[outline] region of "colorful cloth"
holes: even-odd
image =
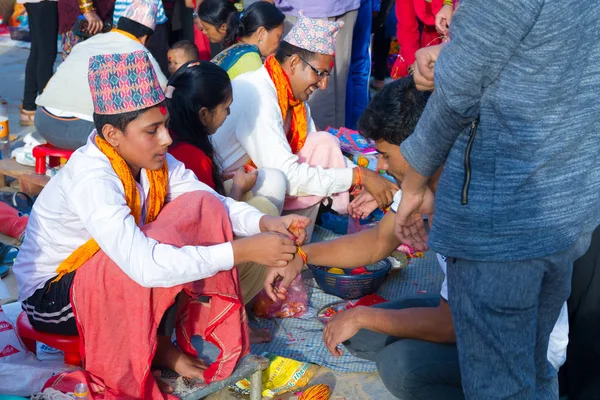
[[[116,26],[121,16],[125,13],[126,9],[134,3],[134,0],[117,0],[114,4],[113,25]],[[167,20],[163,5],[161,0],[152,0],[156,5],[157,9],[156,24],[160,25],[166,22]]]
[[[304,145],[307,135],[307,121],[305,103],[296,99],[293,94],[290,82],[288,77],[275,57],[272,55],[265,60],[265,67],[269,75],[275,86],[279,105],[283,121],[286,121],[288,112],[291,108],[291,119],[290,128],[287,134],[287,138],[293,154],[297,154]]]
[[[128,6],[122,16],[139,23],[149,28],[154,31],[156,26],[157,20],[158,10],[158,6],[155,1],[151,0],[136,0]]]
[[[249,352],[249,343],[246,316],[243,305],[237,269],[222,271],[209,278],[168,288],[148,288],[140,286],[125,274],[104,252],[99,251],[76,274],[71,293],[71,303],[76,317],[81,340],[81,353],[86,370],[62,375],[46,384],[61,391],[72,391],[76,382],[87,381],[91,390],[90,398],[117,399],[131,398],[140,399],[177,399],[160,392],[150,371],[156,348],[157,329],[164,313],[175,301],[177,295],[184,292],[192,297],[177,318],[176,327],[177,346],[185,353],[197,357],[197,353],[191,344],[191,337],[198,334],[221,350],[220,356],[203,373],[207,383],[229,377],[240,359]],[[208,246],[233,241],[233,235],[228,213],[224,205],[210,192],[197,191],[182,195],[166,205],[154,222],[141,228],[144,234],[162,243],[177,246]],[[201,295],[210,297],[209,304],[196,301]]]
[[[345,24],[341,21],[331,21],[323,19],[314,19],[306,17],[302,11],[300,11],[296,22],[293,27],[283,40],[297,47],[316,53],[331,55],[335,55],[335,37]]]
[[[157,76],[146,52],[142,51],[137,51],[127,54],[105,54],[91,57],[89,61],[88,80],[91,94],[94,105],[94,112],[98,114],[112,115],[144,109],[155,105],[165,100],[164,93],[160,86]]]
[[[108,158],[114,170],[120,179],[124,187],[126,203],[130,209],[137,225],[140,225],[141,213],[140,197],[137,190],[136,182],[127,163],[117,152],[111,145],[99,136],[96,136],[95,140],[99,148]],[[150,189],[148,195],[148,205],[145,220],[146,224],[152,222],[156,219],[164,205],[168,190],[168,169],[166,161],[160,170],[155,171],[145,170],[150,184]],[[81,246],[59,265],[56,271],[58,275],[54,281],[58,281],[66,274],[79,268],[95,254],[101,249],[93,237]]]
[[[239,43],[224,50],[214,57],[211,61],[228,72],[230,79],[234,79],[238,75],[245,72],[253,71],[259,68],[262,64],[258,47],[254,45]],[[253,55],[258,59],[258,63],[250,63],[247,70],[238,70],[234,77],[230,72],[242,58],[247,55]]]

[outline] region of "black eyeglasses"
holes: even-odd
[[[327,71],[320,71],[313,66],[312,65],[297,54],[296,54],[301,61],[302,61],[312,69],[318,77],[320,81],[321,80],[331,75],[331,72]]]

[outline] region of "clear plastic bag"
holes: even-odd
[[[263,289],[258,295],[254,307],[254,311],[257,316],[263,318],[289,318],[300,317],[305,314],[308,309],[308,298],[301,274],[294,279],[289,287],[286,299],[273,302],[267,295]]]

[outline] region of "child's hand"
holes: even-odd
[[[453,5],[444,5],[437,14],[435,18],[435,24],[437,32],[443,36],[447,36],[449,32],[449,27],[452,19],[453,13]]]
[[[291,284],[301,272],[303,267],[303,258],[296,254],[293,260],[289,262],[286,267],[276,268],[269,268],[265,279],[264,288],[266,293],[271,300],[275,302],[278,300],[286,300],[288,288]],[[279,285],[276,284],[281,281]]]
[[[377,202],[371,194],[368,191],[364,190],[356,196],[350,203],[348,207],[348,214],[352,217],[358,219],[363,219],[367,218],[370,214],[378,208]]]

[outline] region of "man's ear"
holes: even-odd
[[[290,73],[292,75],[294,75],[300,67],[301,60],[300,59],[297,54],[294,54],[290,56],[288,60]]]
[[[102,135],[107,142],[114,148],[118,148],[120,142],[120,138],[124,133],[112,125],[108,124],[105,124],[102,129]]]

